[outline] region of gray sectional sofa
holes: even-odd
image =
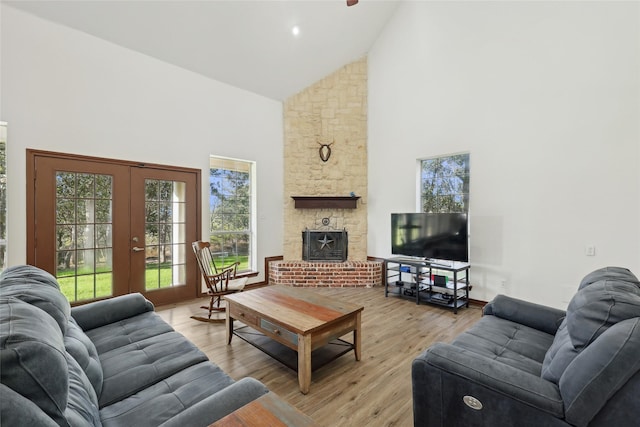
[[[267,388],[255,379],[247,378],[234,381],[193,344],[160,318],[154,311],[153,305],[138,293],[71,308],[53,276],[32,266],[18,266],[7,269],[0,277],[0,424],[8,426],[176,426],[183,427],[206,426],[268,392]]]
[[[629,270],[617,267],[608,267],[592,272],[583,279],[565,311],[535,304],[500,295],[483,308],[483,316],[476,324],[449,344],[435,343],[412,362],[414,426],[520,426],[636,426],[640,424],[640,301],[640,282]]]

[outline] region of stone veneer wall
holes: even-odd
[[[284,221],[283,260],[302,260],[302,232],[305,228],[322,230],[347,228],[349,244],[348,259],[365,261],[367,255],[367,59],[363,58],[342,68],[308,88],[286,100],[284,104]],[[292,196],[349,196],[351,191],[361,198],[356,209],[295,209]],[[320,143],[331,144],[331,156],[327,162],[322,161],[319,154]],[[330,219],[327,227],[322,224],[322,218]]]

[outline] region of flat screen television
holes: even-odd
[[[392,254],[427,259],[468,262],[469,257],[468,236],[468,223],[467,214],[457,213],[392,213],[391,218],[391,228]]]

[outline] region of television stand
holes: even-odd
[[[385,298],[390,294],[414,299],[417,304],[424,302],[453,309],[454,313],[460,308],[469,306],[469,274],[470,264],[461,262],[441,263],[433,263],[428,260],[413,259],[406,257],[393,257],[384,260],[385,280]]]
[[[453,267],[455,263],[454,261],[434,260],[427,260],[431,266],[435,268],[445,267]]]

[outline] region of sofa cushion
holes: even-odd
[[[483,317],[468,330],[460,335],[451,343],[455,346],[460,347],[535,375],[539,377],[542,367],[542,362],[547,351],[553,340],[553,335],[504,319],[490,315]]]
[[[127,398],[105,407],[101,411],[102,422],[104,426],[142,425],[159,425],[174,417],[180,413],[193,407],[219,391],[231,385],[235,382],[216,365],[206,362],[202,362],[181,371]],[[202,409],[208,418],[204,426],[216,420],[212,416],[212,401]],[[182,425],[187,426],[195,425],[192,420],[187,419]],[[228,412],[232,412],[234,408],[229,407]]]
[[[93,343],[99,355],[120,347],[121,347],[159,335],[174,331],[174,329],[159,316],[154,312],[144,312],[144,313],[96,328],[84,331]]]
[[[565,406],[565,416],[568,423],[578,426],[587,425],[593,418],[612,398],[640,369],[640,318],[635,318],[622,321],[609,328],[595,341],[580,353],[566,369],[559,382],[559,387]],[[606,422],[605,425],[615,425]],[[620,411],[627,411],[624,407]]]
[[[567,327],[572,344],[577,350],[586,347],[611,326],[623,320],[640,316],[640,288],[631,282],[607,279],[592,283],[578,291],[570,301],[567,311]]]
[[[103,378],[103,373],[102,368],[97,351],[92,341],[86,336],[71,316],[67,330],[64,336],[64,342],[66,350],[72,355],[87,376],[97,396],[101,394]]]
[[[613,280],[624,281],[635,284],[636,286],[640,287],[640,282],[634,274],[629,269],[621,267],[610,266],[598,269],[586,275],[579,284],[578,291],[594,283],[604,280]]]
[[[12,296],[17,298],[41,309],[48,313],[57,323],[61,331],[64,333],[70,313],[70,305],[65,296],[60,292],[57,280],[50,274],[45,271],[33,266],[27,265],[20,265],[11,267],[3,271],[0,277],[0,294],[4,297],[8,297]]]
[[[58,326],[51,316],[38,308],[15,298],[2,297],[0,301],[0,377],[2,383],[33,402],[59,425],[65,425],[66,421],[63,412],[67,405],[69,383],[68,368],[62,334]]]
[[[594,271],[585,276],[580,284],[579,289],[570,302],[567,311],[567,315],[557,332],[552,345],[547,353],[543,362],[542,374],[543,378],[558,384],[565,370],[580,352],[611,326],[623,320],[640,316],[640,283],[637,279],[628,269],[619,267],[606,267]]]
[[[71,355],[67,351],[66,358],[68,366],[69,380],[69,387],[68,400],[64,415],[68,425],[72,427],[101,426],[97,397],[91,384],[84,371]]]
[[[176,332],[169,332],[113,349],[105,353],[99,354],[104,376],[102,391],[99,400],[101,408],[132,395],[143,389],[167,378],[181,370],[201,362],[208,360],[205,354],[182,335]]]
[[[553,342],[546,355],[542,365],[542,378],[557,384],[559,380],[566,368],[579,353],[573,345],[569,336],[569,332],[566,326],[566,317],[558,329]]]

